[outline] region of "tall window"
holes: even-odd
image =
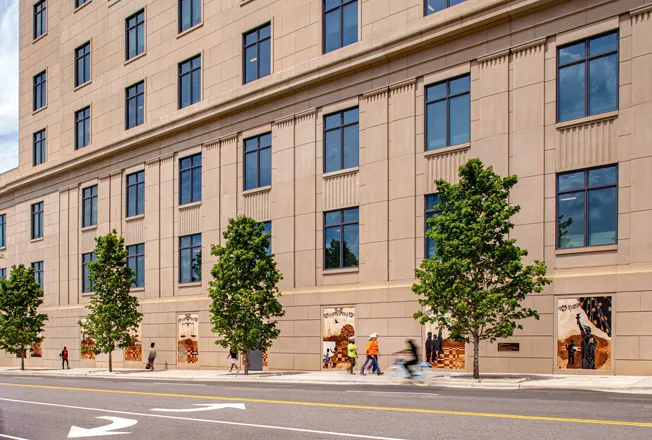
[[[43,291],[44,287],[44,264],[43,260],[38,262],[33,262],[32,261],[31,266],[34,270],[34,280],[39,286],[42,291]]]
[[[43,228],[44,206],[44,202],[39,202],[31,205],[31,239],[37,239],[43,237]]]
[[[324,8],[324,54],[354,43],[358,41],[358,0],[323,0]]]
[[[75,0],[75,7],[77,8],[91,1],[92,0]]]
[[[44,129],[33,134],[33,166],[40,165],[46,161],[46,130]]]
[[[465,1],[466,0],[426,0],[425,5],[425,14],[426,16],[434,13],[448,8],[456,5]]]
[[[8,278],[6,277],[7,273],[6,272],[6,268],[0,268],[0,279],[4,279]]]
[[[90,144],[91,128],[90,110],[90,106],[80,110],[75,113],[75,145],[76,149],[82,148]]]
[[[34,22],[33,26],[33,38],[36,39],[43,35],[47,32],[47,15],[46,11],[47,7],[47,3],[46,0],[42,0],[33,5]]]
[[[127,175],[126,179],[127,181],[126,195],[127,201],[126,200],[127,209],[126,216],[131,217],[144,214],[145,190],[145,175],[144,170]]]
[[[91,46],[89,41],[81,46],[75,49],[75,58],[76,62],[75,67],[75,86],[79,86],[91,80]]]
[[[266,234],[270,234],[269,241],[269,245],[267,251],[268,255],[272,255],[272,222],[270,221],[266,221],[264,222],[263,223],[264,229],[264,233]]]
[[[6,214],[2,214],[1,216],[0,214],[0,248],[2,248],[6,247]]]
[[[144,123],[144,80],[126,89],[126,128],[129,129],[135,127]]]
[[[426,88],[426,147],[428,151],[469,142],[470,138],[470,75],[460,77],[440,82]]]
[[[44,71],[34,76],[33,81],[33,110],[35,111],[40,109],[44,107],[47,103],[46,80],[46,71]]]
[[[144,280],[145,274],[144,250],[145,246],[144,244],[139,244],[135,245],[127,246],[127,252],[128,254],[127,259],[128,267],[134,271],[134,278],[131,287],[133,288],[145,286]]]
[[[179,108],[183,108],[201,101],[201,55],[198,55],[190,59],[179,64]]]
[[[140,11],[132,15],[126,19],[126,61],[144,52],[145,48],[145,10],[140,10]]]
[[[202,191],[202,181],[201,177],[202,169],[202,158],[201,153],[180,159],[180,205],[201,201]]]
[[[332,269],[356,267],[359,265],[359,208],[350,208],[348,209],[338,210],[324,213],[324,255],[325,269]]]
[[[434,207],[440,202],[439,195],[435,194],[425,195],[425,227],[424,231],[427,231],[429,229],[428,220],[433,217],[439,213]],[[434,240],[430,238],[426,237],[425,240],[425,258],[432,258],[435,254],[436,244]]]
[[[271,71],[271,24],[266,24],[250,32],[244,34],[244,84],[248,83],[269,75]]]
[[[98,197],[98,185],[94,185],[89,187],[82,189],[82,227],[87,227],[97,225]]]
[[[202,0],[179,0],[179,33],[183,32],[197,25],[201,22],[201,4]]]
[[[612,32],[558,48],[557,58],[558,66],[557,84],[558,120],[560,122],[617,110],[618,106],[618,32]]]
[[[92,261],[96,261],[96,254],[92,252],[90,253],[86,253],[82,254],[82,292],[86,293],[93,292],[93,288],[94,288],[93,284],[89,279],[90,270],[89,269],[89,265]]]
[[[196,282],[201,280],[201,258],[202,248],[201,250],[202,239],[201,234],[195,234],[186,236],[180,237],[179,242],[180,243],[179,254],[180,261],[179,268],[180,271],[179,276],[180,283]]]
[[[351,109],[331,114],[324,117],[324,173],[355,167],[359,165],[359,119],[358,108]]]
[[[272,138],[271,133],[261,135],[244,140],[244,157],[245,179],[244,189],[247,190],[271,185],[271,163],[272,159],[271,154],[271,148]]]
[[[617,242],[617,217],[618,213],[617,196],[617,166],[612,166],[570,172],[557,175],[557,247],[561,249],[614,244]]]

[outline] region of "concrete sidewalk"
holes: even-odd
[[[385,375],[381,376],[373,375],[361,376],[357,374],[352,376],[342,371],[303,372],[295,371],[278,371],[252,372],[248,375],[231,373],[225,370],[156,370],[156,371],[117,369],[110,373],[105,369],[80,368],[67,370],[41,368],[27,369],[21,372],[17,367],[0,367],[0,375],[78,377],[149,380],[166,381],[214,381],[237,382],[292,383],[340,385],[382,385],[405,384],[404,381]],[[468,373],[456,373],[441,371],[434,371],[432,385],[439,387],[505,389],[563,389],[645,394],[652,394],[652,376],[598,376],[487,374],[478,381],[472,379]]]

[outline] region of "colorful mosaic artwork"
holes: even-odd
[[[178,327],[179,331],[178,335],[178,364],[194,364],[198,363],[198,344],[199,322],[198,313],[185,313],[178,315]]]
[[[323,309],[323,368],[328,369],[345,369],[349,368],[349,362],[347,352],[347,347],[350,337],[355,335],[355,329],[354,325],[355,311],[354,307],[334,307]]]
[[[140,330],[135,334],[133,334],[129,346],[125,349],[124,353],[125,357],[125,361],[142,361],[142,343],[140,339]]]
[[[440,331],[434,324],[426,324],[425,329],[424,344],[426,340],[428,332],[432,332],[434,353],[433,352],[430,359],[426,359],[426,353],[425,346],[420,349],[424,360],[431,362],[433,368],[462,370],[465,369],[465,343],[454,341],[448,338],[448,333],[444,330]]]
[[[86,336],[82,330],[81,333],[81,339],[80,352],[81,360],[95,360],[95,355],[92,351],[95,345],[95,341],[91,338]],[[82,323],[86,321],[85,319],[81,319]]]
[[[262,353],[262,365],[265,367],[269,366],[268,365],[268,354],[266,351]]]
[[[42,342],[38,342],[40,343],[32,343],[31,346],[31,351],[30,356],[34,358],[41,358],[42,356]]]
[[[558,304],[557,335],[557,368],[564,369],[611,370],[612,306],[612,297],[583,297],[569,299],[559,299]]]

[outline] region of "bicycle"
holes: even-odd
[[[414,365],[412,369],[414,375],[411,377],[402,359],[397,359],[392,367],[388,368],[385,372],[385,374],[390,376],[397,383],[401,383],[407,380],[408,381],[417,386],[427,386],[431,384],[434,379],[431,368],[431,363],[427,362],[421,362]]]

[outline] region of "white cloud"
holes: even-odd
[[[19,65],[19,0],[0,0],[0,174],[18,165],[18,135]]]

